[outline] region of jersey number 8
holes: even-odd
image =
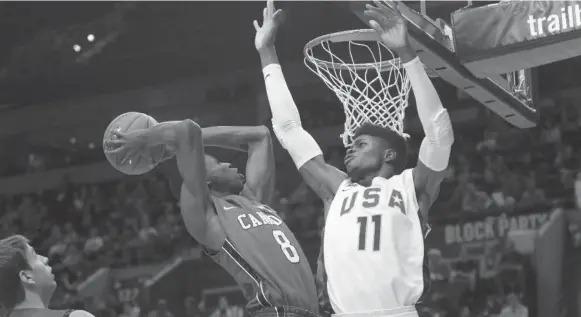
[[[298,263],[299,261],[299,257],[298,253],[296,249],[290,242],[282,230],[273,230],[273,234],[274,238],[278,244],[279,244],[282,251],[288,260],[292,263]]]

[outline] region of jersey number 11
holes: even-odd
[[[370,217],[365,216],[356,218],[360,228],[359,235],[359,239],[358,250],[366,250],[366,246],[368,226],[368,219],[370,218],[373,225],[373,251],[379,251],[380,247],[381,227],[381,215],[374,215]]]

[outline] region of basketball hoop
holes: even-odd
[[[393,130],[402,136],[407,137],[403,132],[403,124],[411,85],[399,58],[381,42],[376,32],[371,29],[364,29],[338,32],[317,37],[306,44],[304,49],[305,65],[323,81],[337,96],[343,105],[346,118],[344,126],[344,132],[341,136],[344,146],[348,147],[352,143],[355,130],[365,123],[369,123]],[[349,57],[342,58],[336,55],[341,52]],[[318,56],[325,55],[325,59]]]

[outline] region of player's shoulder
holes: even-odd
[[[83,310],[74,310],[67,315],[70,317],[95,317],[94,315],[87,311]]]
[[[406,169],[401,173],[396,176],[406,185],[414,186],[414,170],[413,168],[409,168],[407,169]]]
[[[217,211],[222,210],[227,211],[233,209],[248,209],[249,206],[254,206],[252,197],[249,197],[241,193],[242,194],[223,196],[211,195],[211,198]]]

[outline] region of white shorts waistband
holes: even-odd
[[[416,306],[404,306],[399,308],[382,310],[371,311],[351,313],[334,314],[333,316],[338,317],[417,317],[419,316],[415,307]]]

